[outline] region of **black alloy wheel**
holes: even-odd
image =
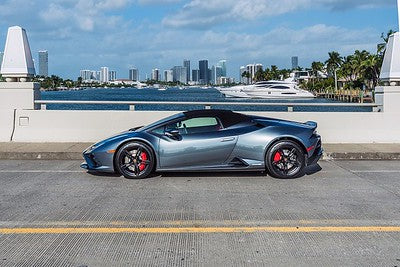
[[[268,172],[274,177],[284,179],[296,178],[303,173],[305,166],[305,153],[301,147],[295,142],[287,140],[283,140],[276,143],[268,150],[266,157],[266,164]]]
[[[138,142],[131,142],[122,146],[117,152],[114,159],[116,170],[126,178],[131,179],[141,179],[145,178],[151,174],[154,168],[155,164],[155,158],[151,148],[145,144]]]

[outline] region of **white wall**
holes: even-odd
[[[0,142],[9,142],[11,139],[13,129],[14,119],[14,110],[8,109],[0,109]]]
[[[20,142],[94,142],[130,128],[147,124],[176,113],[168,111],[65,111],[43,110],[17,110],[16,125],[13,141]],[[303,122],[311,120],[319,123],[318,132],[322,135],[324,143],[400,143],[400,113],[303,113],[249,112],[248,114],[279,118]],[[26,124],[29,119],[28,125],[24,126],[21,124]]]

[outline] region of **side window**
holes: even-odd
[[[218,131],[222,129],[222,127],[218,119],[214,117],[199,117],[177,122],[166,126],[166,131],[169,131],[178,130],[181,135],[194,134],[201,133],[214,132]]]

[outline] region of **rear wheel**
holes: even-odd
[[[268,150],[266,157],[266,164],[268,172],[274,177],[284,179],[296,178],[303,173],[305,166],[305,155],[302,148],[296,143],[292,141],[287,140],[283,140],[276,143]]]
[[[142,179],[147,177],[152,172],[155,165],[155,160],[154,156],[150,147],[145,144],[138,142],[131,142],[122,146],[117,152],[115,158],[115,166],[118,172],[126,178],[131,179]]]

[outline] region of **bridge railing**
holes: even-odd
[[[200,106],[204,106],[205,109],[211,109],[212,107],[229,106],[242,106],[273,107],[286,107],[288,112],[294,112],[294,107],[351,107],[355,108],[359,107],[364,108],[372,108],[372,112],[382,112],[381,108],[378,104],[372,103],[293,103],[289,102],[283,103],[271,103],[249,102],[198,102],[154,101],[87,101],[65,100],[35,100],[34,103],[40,105],[41,110],[46,110],[48,104],[57,104],[80,105],[122,105],[129,106],[129,110],[134,111],[137,105],[161,105],[182,106],[191,105]]]

